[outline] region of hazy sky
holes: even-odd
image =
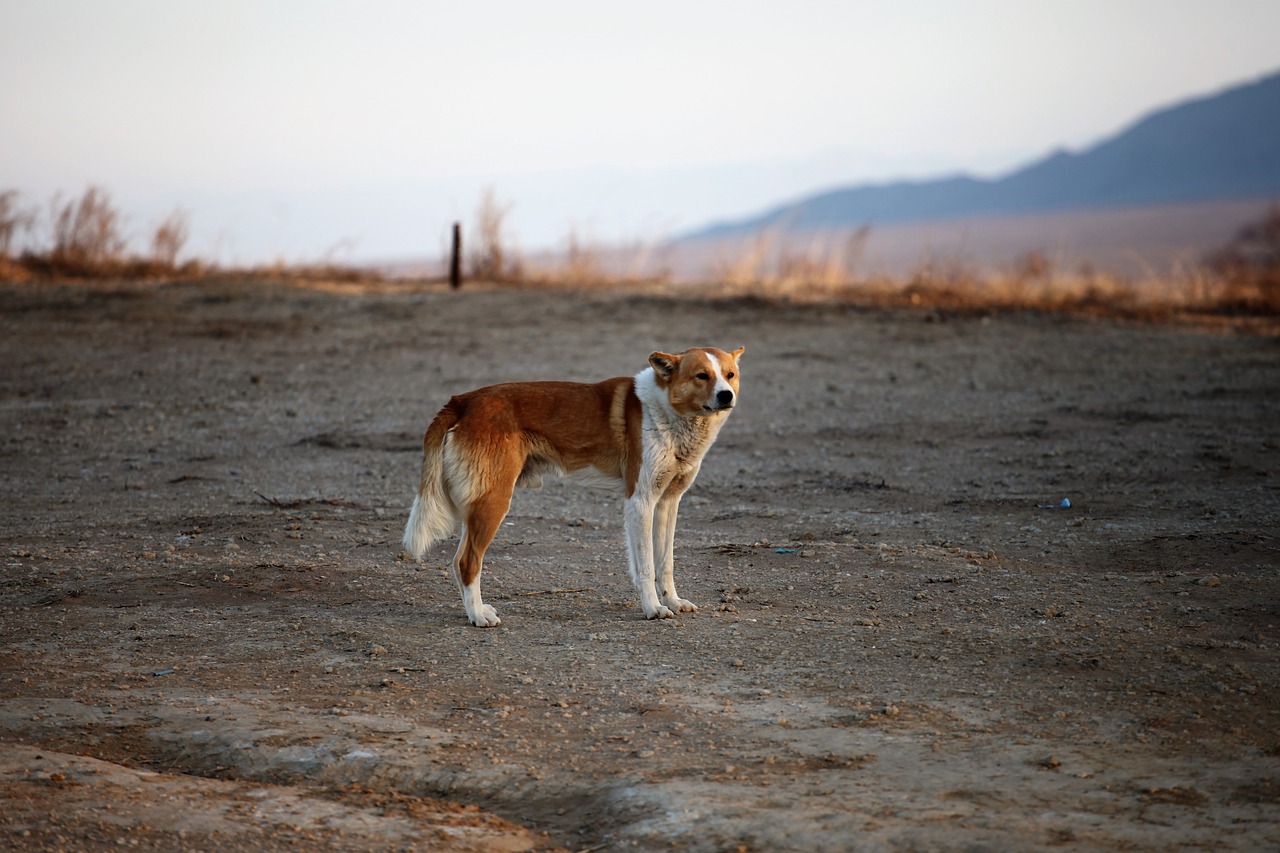
[[[1280,70],[1280,2],[1265,0],[1065,0],[682,2],[467,2],[322,2],[318,0],[0,0],[0,189],[19,188],[32,203],[98,183],[110,191],[140,234],[177,204],[193,216],[192,251],[229,261],[434,255],[452,219],[470,220],[482,187],[510,204],[513,235],[525,249],[556,244],[572,227],[588,238],[652,239],[714,219],[748,214],[828,185],[956,173],[999,174],[1059,147],[1080,148],[1114,133],[1149,110]]]

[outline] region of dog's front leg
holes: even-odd
[[[660,570],[660,581],[659,590],[662,603],[674,612],[692,612],[697,610],[697,606],[691,602],[680,598],[677,593],[674,582],[674,538],[679,505],[681,494],[666,494],[658,503],[655,510],[653,536],[657,566]]]
[[[651,495],[638,492],[627,499],[624,511],[624,524],[630,572],[640,598],[645,617],[649,619],[674,617],[673,611],[659,601],[656,588],[654,553],[654,515],[656,502]]]

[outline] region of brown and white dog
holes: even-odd
[[[648,367],[635,376],[608,379],[598,383],[544,382],[510,383],[487,387],[454,397],[439,411],[424,435],[421,479],[404,534],[404,549],[417,560],[434,543],[451,535],[459,521],[463,527],[452,569],[469,620],[479,628],[500,625],[498,614],[481,599],[480,577],[484,554],[508,511],[515,486],[539,487],[544,475],[582,472],[620,481],[625,493],[624,524],[629,566],[646,618],[666,618],[698,608],[677,595],[673,577],[673,542],[679,501],[696,477],[703,459],[738,399],[740,348],[730,353],[716,348],[693,348],[677,354],[651,353]]]

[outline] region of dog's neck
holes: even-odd
[[[710,413],[685,416],[677,412],[671,405],[666,389],[658,385],[656,374],[651,366],[636,375],[634,381],[634,391],[644,405],[645,429],[660,426],[659,433],[668,438],[677,458],[688,461],[698,461],[715,440],[729,413],[728,409]]]

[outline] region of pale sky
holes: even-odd
[[[1116,132],[1151,110],[1280,71],[1280,3],[1275,0],[865,0],[573,2],[439,2],[284,0],[0,0],[0,190],[15,188],[43,208],[54,193],[77,194],[91,183],[106,188],[142,235],[177,204],[191,213],[190,252],[224,262],[385,259],[437,254],[453,219],[469,223],[483,187],[511,206],[510,235],[526,250],[557,245],[572,228],[594,240],[653,240],[721,218],[736,218],[835,185],[955,174],[998,175],[1062,147],[1078,150]]]

